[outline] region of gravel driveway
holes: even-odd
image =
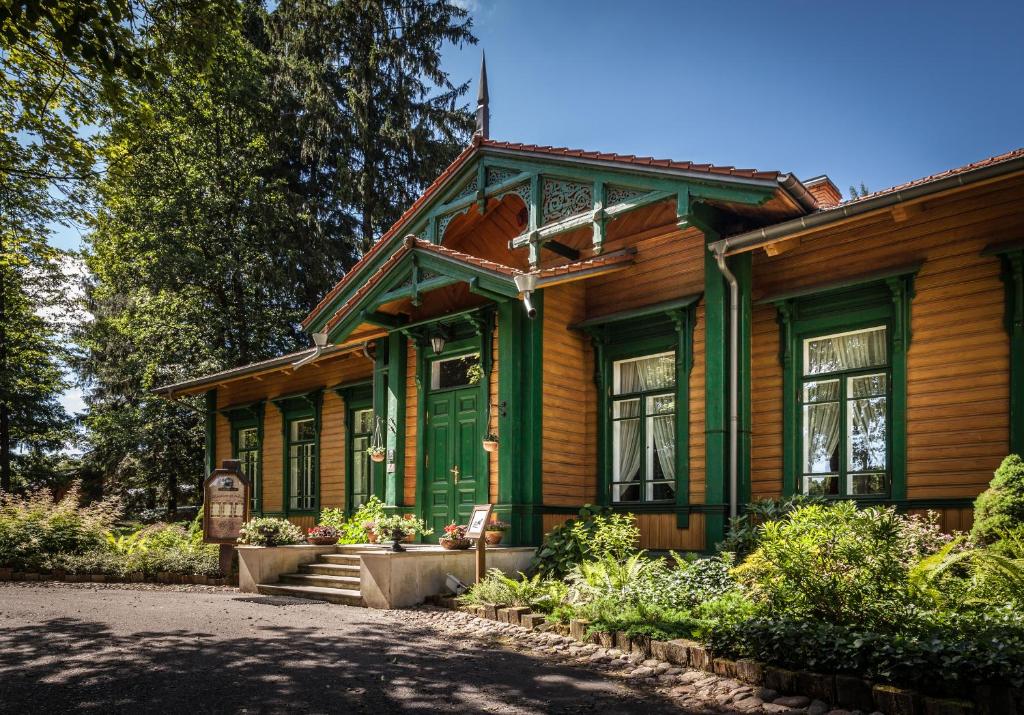
[[[0,584],[0,711],[21,713],[69,711],[191,713],[255,712],[436,713],[691,713],[655,693],[643,693],[592,670],[559,664],[494,643],[457,636],[408,613],[352,608],[286,598],[245,595],[233,590],[198,587],[176,589],[143,587],[133,589],[85,584]]]

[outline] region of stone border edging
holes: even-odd
[[[183,584],[217,586],[237,585],[237,578],[222,578],[204,576],[175,574],[167,572],[162,572],[152,576],[147,576],[141,572],[130,574],[126,577],[103,574],[71,574],[61,571],[57,571],[45,573],[39,572],[19,572],[9,568],[0,568],[0,581],[60,581],[72,583],[84,582],[107,583],[155,583],[172,585],[177,584]]]
[[[789,708],[803,708],[815,701],[829,704],[834,708],[844,708],[866,712],[876,711],[889,715],[1024,715],[1024,689],[998,685],[974,686],[972,701],[929,696],[915,691],[850,675],[788,670],[749,659],[734,660],[714,657],[709,649],[697,642],[685,639],[658,641],[645,636],[633,637],[626,633],[589,632],[590,621],[572,620],[569,625],[548,622],[544,614],[532,613],[528,607],[463,606],[453,597],[439,596],[427,601],[439,607],[463,611],[482,618],[523,627],[529,630],[550,631],[586,644],[592,644],[672,665],[706,672],[791,696],[774,702],[787,708],[779,712],[794,712]]]

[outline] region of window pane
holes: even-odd
[[[664,414],[673,414],[675,410],[675,399],[672,394],[647,397],[647,415]]]
[[[630,484],[613,484],[613,501],[618,502],[635,502],[640,501],[640,487],[639,483],[634,483]]]
[[[885,373],[869,375],[849,378],[848,382],[848,398],[857,398],[886,395],[887,381],[887,377]]]
[[[804,493],[811,496],[835,496],[839,494],[839,477],[835,474],[830,475],[810,475],[804,477]]]
[[[353,433],[371,433],[373,429],[373,413],[372,409],[357,410],[353,414]]]
[[[654,501],[675,500],[675,482],[661,482],[650,483],[647,485],[648,491],[648,499]]]
[[[840,385],[839,380],[829,380],[827,381],[820,381],[806,382],[804,385],[803,399],[805,403],[830,402],[839,400],[840,394]]]
[[[290,437],[291,441],[296,442],[313,441],[315,438],[315,425],[312,419],[296,420],[291,423],[291,432]]]
[[[620,361],[616,361],[613,365],[613,394],[627,394],[651,390],[659,390],[675,386],[675,355],[673,351],[652,356]]]
[[[805,405],[803,409],[804,473],[823,473],[834,472],[839,469],[839,427],[840,413],[838,401]]]
[[[313,444],[299,444],[291,446],[289,451],[290,463],[290,506],[294,509],[311,509],[314,505],[314,485]]]
[[[640,399],[630,399],[628,400],[618,400],[613,403],[613,417],[617,419],[625,417],[638,417],[640,414]]]
[[[847,471],[856,471],[885,470],[887,466],[887,397],[873,397],[869,398],[847,400],[847,433],[848,437],[847,452]]]
[[[434,361],[431,365],[431,389],[442,389],[458,387],[479,383],[482,376],[479,355],[474,354]]]
[[[239,450],[254,450],[258,448],[258,433],[256,428],[247,428],[239,431],[238,436],[238,446]]]
[[[850,475],[848,478],[848,490],[851,495],[867,495],[884,494],[886,491],[886,474],[862,474]]]
[[[875,328],[808,339],[804,341],[804,374],[820,374],[845,370],[860,369],[887,364],[887,330],[884,326]]]
[[[676,473],[675,466],[675,417],[670,415],[648,417],[647,423],[649,451],[650,457],[648,464],[648,480],[675,480]]]
[[[615,421],[612,431],[612,481],[638,481],[640,477],[640,458],[641,454],[640,435],[640,420],[634,419]]]

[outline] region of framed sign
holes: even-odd
[[[250,493],[248,481],[242,473],[239,460],[225,460],[221,468],[215,469],[204,482],[204,543],[234,544],[238,538],[241,527],[249,518]]]
[[[473,539],[482,539],[484,534],[484,530],[490,518],[493,507],[494,506],[490,504],[474,506],[473,510],[470,516],[468,528],[466,534],[466,538]]]

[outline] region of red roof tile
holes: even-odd
[[[920,178],[895,186],[867,194],[858,198],[840,203],[837,207],[846,207],[872,198],[905,190],[920,185],[970,171],[1022,157],[1024,157],[1024,147],[1018,149],[928,176]]]
[[[489,148],[521,152],[546,154],[555,157],[594,160],[630,165],[651,165],[678,170],[717,174],[747,179],[776,180],[781,176],[780,172],[772,171],[765,172],[752,169],[739,169],[729,166],[719,166],[652,158],[567,148],[499,141],[474,137],[472,142],[434,181],[360,260],[326,295],[302,322],[302,327],[306,329],[313,320],[340,292],[360,275],[368,262],[385,248],[405,226],[406,222],[456,173],[462,168],[477,150]]]

